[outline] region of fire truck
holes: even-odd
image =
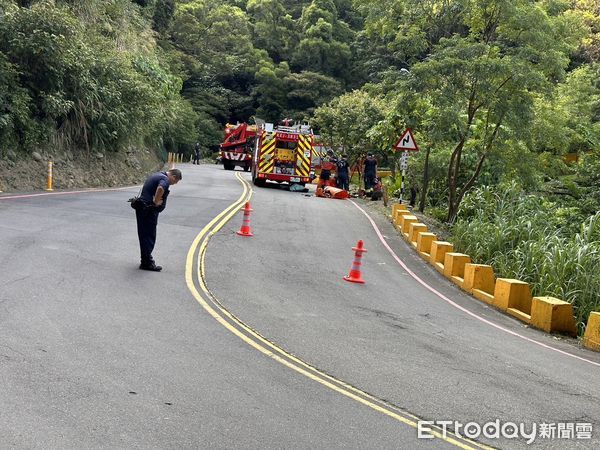
[[[257,132],[252,162],[252,179],[254,184],[258,186],[264,186],[268,180],[280,183],[298,184],[303,185],[312,181],[310,176],[313,153],[314,136],[309,125],[275,126],[265,122]]]
[[[225,170],[233,170],[236,166],[240,166],[246,171],[250,170],[252,163],[252,152],[256,136],[257,129],[256,125],[249,125],[245,123],[234,125],[228,123],[225,127],[225,135],[223,143],[220,144],[220,158]]]

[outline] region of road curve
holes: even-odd
[[[431,441],[416,441],[414,429],[288,368],[239,339],[201,308],[186,282],[187,257],[200,232],[241,195],[241,185],[234,175],[215,166],[184,166],[184,181],[173,187],[167,210],[160,216],[155,257],[164,268],[162,273],[138,271],[138,251],[134,214],[126,202],[139,188],[0,196],[0,439],[0,448],[429,448]],[[209,252],[221,252],[219,241],[230,239],[237,246],[225,228],[213,236],[207,248]],[[237,302],[247,288],[236,281],[237,295],[223,300]],[[451,442],[435,439],[435,448],[455,448]],[[213,263],[207,253],[207,269]],[[219,288],[211,279],[210,289]]]
[[[600,405],[598,398],[600,358],[597,354],[580,349],[572,344],[530,329],[461,292],[408,249],[385,218],[375,215],[369,220],[351,202],[328,200],[269,188],[256,190],[252,202],[252,239],[235,236],[241,217],[231,222],[212,238],[206,257],[206,281],[215,297],[231,312],[282,348],[323,371],[422,419],[485,423],[496,420],[528,424],[599,423]],[[341,281],[351,265],[353,245],[362,238],[368,251],[364,258],[363,275],[367,283],[361,286]],[[541,448],[597,448],[596,430],[591,439],[538,438],[532,446]],[[482,439],[487,445],[511,448],[526,447],[524,439]]]

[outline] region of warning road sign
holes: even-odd
[[[403,134],[395,145],[394,147],[397,151],[401,150],[408,151],[419,151],[418,147],[415,141],[410,128],[408,128]]]

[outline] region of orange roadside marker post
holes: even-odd
[[[363,241],[359,240],[356,247],[352,247],[355,252],[355,257],[350,271],[348,276],[343,276],[344,280],[351,282],[363,284],[366,282],[362,279],[361,270],[360,272],[362,253],[367,253],[367,250],[363,248]]]
[[[48,161],[47,170],[47,184],[46,191],[53,191],[53,161]]]
[[[240,229],[237,233],[239,235],[248,237],[253,235],[250,228],[250,212],[253,211],[250,206],[250,202],[246,202],[244,209],[243,223]]]

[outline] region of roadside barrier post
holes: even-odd
[[[52,161],[48,161],[47,172],[47,186],[46,191],[53,191],[52,185],[53,183],[53,163]]]
[[[600,351],[600,312],[595,311],[590,313],[585,332],[583,339],[583,345],[588,348],[593,350]]]

